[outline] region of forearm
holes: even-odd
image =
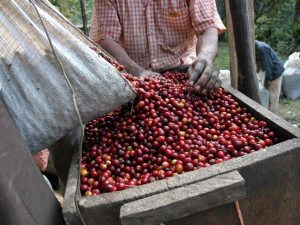
[[[130,58],[124,49],[120,44],[115,41],[111,39],[105,39],[99,42],[100,46],[102,47],[114,57],[120,64],[124,65],[126,70],[130,73],[134,75],[139,76],[144,69],[141,67],[134,61]]]
[[[215,28],[209,28],[200,36],[198,37],[196,49],[197,57],[199,59],[205,59],[209,65],[210,64],[213,63],[214,60],[216,56],[218,49],[218,30]]]
[[[202,35],[198,36],[197,46],[196,47],[197,59],[193,62],[188,71],[190,79],[189,80],[191,85],[195,85],[194,90],[198,93],[206,94],[207,92],[215,89],[220,86],[221,82],[218,78],[213,68],[212,64],[214,60],[217,53],[218,47],[218,30],[215,28],[210,28],[205,31]]]

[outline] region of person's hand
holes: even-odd
[[[41,171],[44,171],[46,168],[48,164],[49,152],[48,148],[43,150],[37,153],[33,154],[33,158],[36,163]]]
[[[216,88],[220,87],[221,83],[221,81],[218,77],[218,72],[213,70],[213,65],[209,63],[207,63],[207,60],[203,59],[199,59],[195,60],[193,64],[190,67],[188,71],[190,85],[193,85],[195,88],[195,92],[205,94],[213,90]]]
[[[138,75],[138,77],[144,79],[142,78],[151,77],[156,77],[161,75],[159,73],[148,70],[142,70]]]

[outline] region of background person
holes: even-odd
[[[269,110],[275,113],[278,111],[279,105],[279,99],[281,91],[282,75],[285,69],[282,63],[273,49],[269,45],[264,42],[256,40],[255,43],[256,58],[257,72],[262,71],[265,73],[265,77],[264,84],[266,88],[269,92]]]

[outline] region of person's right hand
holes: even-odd
[[[142,70],[138,75],[138,77],[144,79],[142,78],[151,77],[156,77],[161,75],[159,73],[148,70]]]

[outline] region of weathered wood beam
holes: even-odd
[[[231,85],[233,88],[238,89],[238,65],[236,51],[235,47],[233,29],[231,13],[229,5],[229,0],[225,0],[226,9],[227,27],[228,39],[228,43],[230,59],[230,69]]]
[[[50,188],[45,181],[37,166],[34,162],[31,154],[26,144],[20,135],[13,122],[9,116],[2,102],[0,100],[0,178],[1,176],[0,183],[0,224],[6,225],[10,224],[17,225],[64,225],[65,223],[62,215],[62,211],[61,207]]]
[[[255,60],[253,48],[254,43],[253,42],[254,39],[251,37],[250,22],[249,9],[249,5],[248,0],[228,0],[231,13],[234,39],[236,51],[238,68],[239,72],[238,83],[238,90],[245,94],[250,98],[259,103],[261,103],[259,95],[258,87],[258,83],[256,75],[255,66]]]
[[[254,0],[248,0],[248,9],[249,13],[250,29],[250,36],[252,40],[251,42],[252,44],[252,48],[251,46],[254,56],[254,63],[256,59],[255,54],[255,19],[254,4]]]
[[[246,182],[237,170],[229,173],[216,176],[212,178],[189,185],[171,190],[155,195],[150,196],[146,198],[127,203],[122,206],[120,212],[120,217],[122,225],[152,225],[175,221],[175,220],[205,211],[212,208],[227,204],[246,197]]]

